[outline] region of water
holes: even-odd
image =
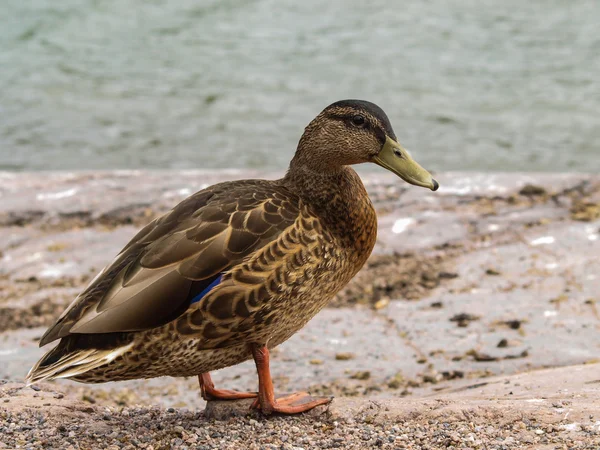
[[[338,1],[303,0],[123,1],[112,0],[3,0],[0,9],[0,170],[150,168],[222,168],[226,167],[285,168],[305,126],[325,105],[343,98],[362,98],[376,102],[386,110],[399,138],[426,167],[436,170],[468,169],[479,170],[600,171],[600,2],[559,0],[480,0]]]

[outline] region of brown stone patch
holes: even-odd
[[[375,306],[383,299],[392,300],[396,299],[415,300],[424,297],[428,292],[437,287],[445,280],[455,278],[456,274],[445,270],[446,260],[444,256],[423,257],[410,253],[405,254],[374,255],[370,258],[362,269],[347,286],[343,288],[331,302],[330,306],[338,307],[356,304],[367,304]]]

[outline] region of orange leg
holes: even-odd
[[[275,399],[273,384],[270,373],[269,360],[269,349],[265,346],[252,345],[252,352],[257,369],[259,382],[259,389],[258,396],[250,408],[256,409],[260,408],[263,414],[270,414],[274,412],[284,414],[295,414],[305,412],[317,406],[328,404],[333,399],[330,397],[312,397],[309,393],[305,392],[295,393],[286,397]]]
[[[212,400],[231,400],[251,398],[257,397],[257,393],[251,392],[242,392],[231,390],[216,390],[209,372],[198,375],[199,382],[202,398],[207,401]]]

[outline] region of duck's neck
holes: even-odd
[[[346,210],[355,202],[363,198],[357,199],[356,196],[368,198],[363,184],[359,177],[352,168],[345,166],[340,167],[330,170],[316,170],[310,167],[303,165],[294,165],[293,162],[282,181],[309,204],[321,210],[327,210],[333,205],[343,206]]]
[[[290,168],[282,181],[285,185],[312,207],[329,229],[348,244],[359,248],[362,253],[370,254],[376,238],[376,228],[377,224],[375,212],[366,190],[359,176],[352,168],[345,166],[329,169],[316,170],[312,167],[292,161]]]

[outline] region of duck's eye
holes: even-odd
[[[352,122],[354,126],[360,127],[364,126],[366,122],[365,117],[361,115],[356,115],[352,117]]]

